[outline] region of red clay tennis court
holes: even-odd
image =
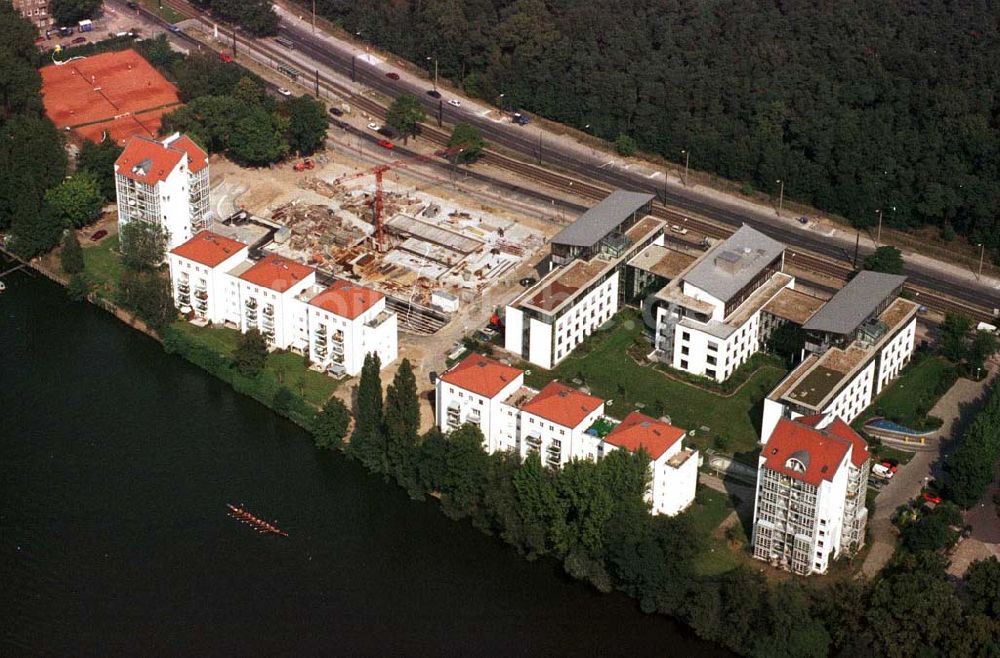
[[[160,116],[180,104],[176,88],[133,49],[123,51],[104,53],[59,65],[55,64],[41,68],[43,101],[48,116],[60,129],[71,128],[83,137],[99,140],[105,130],[119,143],[134,134],[154,136],[160,125]]]

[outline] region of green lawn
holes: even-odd
[[[899,378],[886,389],[860,418],[862,422],[874,416],[883,416],[912,428],[919,429],[926,421],[926,416],[938,399],[955,380],[955,369],[947,360],[939,356],[918,354],[910,364],[904,369]]]
[[[177,23],[185,19],[186,17],[167,5],[163,5],[159,0],[139,0],[140,4],[145,8],[155,13],[163,19],[171,23]]]
[[[698,535],[706,538],[704,548],[695,559],[694,566],[697,573],[703,576],[717,575],[735,569],[741,562],[740,556],[729,547],[726,539],[715,537],[714,533],[719,526],[733,511],[727,494],[699,485],[695,502],[684,514],[690,520]],[[743,535],[742,525],[737,524],[738,532]]]
[[[532,373],[524,378],[529,386],[539,388],[555,378],[573,386],[576,378],[589,388],[593,394],[614,402],[605,408],[608,415],[621,419],[636,408],[636,402],[645,406],[639,410],[652,416],[669,415],[673,424],[691,430],[706,426],[709,432],[697,432],[691,443],[701,449],[711,447],[716,437],[724,437],[725,451],[736,453],[756,451],[764,396],[781,380],[786,371],[774,366],[764,366],[733,396],[725,397],[670,378],[652,367],[640,366],[627,354],[627,350],[638,341],[644,341],[642,321],[637,312],[627,309],[616,316],[611,329],[595,333],[560,365],[549,372],[526,363],[521,365]]]
[[[123,270],[120,254],[118,252],[119,241],[118,236],[114,235],[106,238],[97,245],[84,247],[82,251],[84,259],[86,274],[100,295],[106,298],[112,298]]]
[[[264,372],[259,376],[272,379],[278,385],[282,385],[299,394],[310,404],[316,407],[321,407],[337,388],[339,381],[323,374],[307,368],[305,357],[289,352],[273,352],[268,357]],[[173,328],[190,339],[230,359],[239,338],[239,331],[223,327],[198,327],[187,322],[175,322]]]

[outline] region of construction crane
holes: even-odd
[[[464,150],[464,148],[452,147],[439,150],[427,155],[423,154],[378,165],[371,169],[354,174],[343,176],[334,180],[334,184],[340,184],[348,180],[370,175],[375,175],[375,192],[373,206],[373,224],[374,228],[373,241],[376,251],[383,252],[388,250],[386,243],[383,216],[384,203],[383,196],[383,175],[390,170],[401,169],[417,163],[429,161],[436,157],[449,157],[457,154]]]

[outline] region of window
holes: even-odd
[[[717,360],[715,356],[708,355],[706,360],[709,365],[713,365],[713,366],[717,364]]]
[[[687,346],[682,346],[681,350],[681,354],[687,356],[685,355],[689,355],[689,347]]]
[[[686,331],[682,332],[681,337],[682,341],[689,341],[690,339],[690,333]]]
[[[688,361],[686,360],[681,360],[680,364],[680,368],[683,370],[687,370],[688,368]]]
[[[710,341],[707,344],[707,349],[711,351],[716,351],[718,348],[718,344]]]
[[[706,376],[710,378],[715,379],[716,377],[716,371],[713,369],[707,369],[706,372]]]

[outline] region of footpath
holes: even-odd
[[[962,407],[980,397],[1000,371],[1000,364],[992,360],[987,366],[988,374],[980,383],[962,377],[942,396],[931,410],[930,415],[941,418],[944,422],[937,434],[929,439],[935,449],[915,453],[910,462],[900,468],[898,472],[876,497],[876,511],[869,521],[873,539],[871,548],[862,567],[862,573],[869,578],[874,577],[890,560],[895,550],[897,532],[890,519],[896,509],[919,495],[924,485],[931,479],[940,475],[941,456],[947,446],[955,439],[956,423],[960,418]]]

